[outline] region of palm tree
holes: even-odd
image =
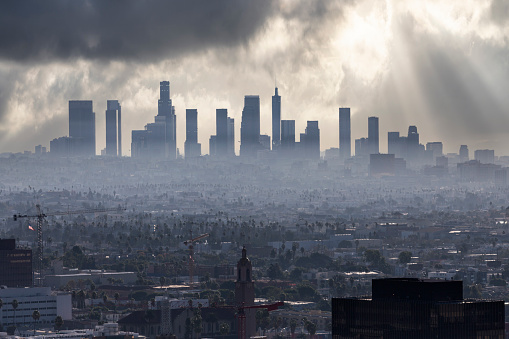
[[[57,334],[58,333],[63,324],[63,320],[61,316],[59,314],[55,319],[55,326],[57,330]]]
[[[36,322],[40,319],[40,312],[38,310],[34,310],[32,316],[32,317],[34,320],[34,337],[35,335],[35,326]]]
[[[16,310],[19,304],[17,300],[15,298],[11,303],[14,313],[14,320],[13,318],[14,324],[15,329],[16,327]]]

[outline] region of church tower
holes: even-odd
[[[245,246],[242,250],[242,256],[237,264],[237,279],[235,285],[235,306],[250,306],[254,305],[254,300],[255,296],[254,289],[254,283],[252,280],[252,266],[251,262],[247,257],[247,252]],[[245,309],[246,321],[246,338],[255,335],[256,329],[256,309]]]

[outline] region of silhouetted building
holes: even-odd
[[[487,164],[492,164],[496,161],[495,160],[494,150],[491,150],[486,149],[482,150],[476,150],[474,153],[474,159],[482,163]]]
[[[307,126],[304,133],[300,135],[300,146],[302,151],[302,155],[306,158],[313,159],[320,159],[320,131],[318,127],[318,121],[307,121]]]
[[[355,139],[355,156],[368,156],[369,154],[369,145],[368,138],[358,138],[360,139]]]
[[[235,306],[253,306],[255,296],[254,283],[252,279],[252,266],[251,262],[247,257],[247,252],[245,246],[242,251],[242,256],[237,264],[237,279],[235,283]],[[256,330],[256,309],[246,309],[244,310],[246,317],[246,338],[249,338],[255,334]]]
[[[215,135],[211,135],[209,139],[209,155],[212,156],[216,156],[217,153],[216,152],[217,136]]]
[[[32,287],[32,249],[17,249],[15,239],[0,239],[0,285],[4,285],[8,287]]]
[[[162,81],[160,84],[160,98],[158,102],[158,114],[154,119],[154,123],[150,123],[146,125],[144,130],[132,130],[131,157],[139,157],[159,159],[176,159],[176,119],[175,110],[170,98],[170,85],[168,81]]]
[[[428,142],[426,145],[426,151],[432,154],[432,161],[433,161],[438,157],[443,156],[443,146],[442,142]]]
[[[72,139],[68,137],[60,137],[54,139],[50,141],[50,155],[52,156],[63,157],[67,157],[71,155],[72,145]]]
[[[158,101],[158,117],[164,117],[166,120],[160,120],[165,122],[164,140],[157,140],[158,143],[164,142],[165,146],[164,155],[165,158],[174,159],[176,158],[176,120],[175,109],[170,98],[170,81],[161,81],[160,84],[160,98]]]
[[[96,154],[95,122],[95,114],[93,111],[93,104],[91,100],[71,100],[69,103],[69,137],[73,139],[71,151],[73,156],[92,156]]]
[[[377,117],[369,117],[368,120],[368,142],[369,154],[378,154],[379,152],[379,118]]]
[[[261,146],[261,150],[270,150],[271,142],[270,136],[266,135],[260,135],[259,138],[259,142]]]
[[[379,154],[370,154],[370,176],[389,175],[395,175],[395,154],[383,154],[377,153]]]
[[[406,137],[400,137],[400,136],[399,132],[388,132],[388,153],[391,154],[395,154],[396,157],[405,157],[406,143]]]
[[[481,182],[490,181],[494,181],[495,177],[495,172],[501,169],[501,166],[490,163],[482,163],[477,160],[472,160],[462,163],[457,163],[457,170],[462,181],[466,181]]]
[[[469,153],[468,146],[466,145],[462,145],[460,146],[459,155],[459,162],[465,162],[469,160]]]
[[[235,156],[235,119],[233,118],[228,117],[227,120],[227,155],[230,156]]]
[[[280,150],[283,156],[289,156],[294,151],[295,147],[295,120],[281,120],[281,145]]]
[[[105,113],[106,117],[106,150],[105,148],[106,155],[113,156],[122,156],[121,128],[121,107],[117,100],[107,100],[107,109]]]
[[[340,159],[343,160],[347,159],[351,157],[351,131],[350,112],[350,108],[339,108],[339,145]]]
[[[227,139],[228,129],[228,118],[227,109],[216,109],[216,152],[215,156],[221,156],[223,157],[227,155],[227,143],[228,137]]]
[[[184,148],[186,158],[198,157],[201,156],[201,145],[197,141],[198,130],[197,119],[197,113],[198,115],[197,109],[186,109],[186,133],[185,150]]]
[[[281,141],[281,96],[278,95],[278,89],[276,86],[275,90],[275,94],[272,98],[272,142],[273,146],[277,148]]]
[[[478,339],[476,338],[503,339],[505,327],[504,301],[476,301],[463,299],[463,281],[431,280],[422,280],[413,278],[394,278],[390,279],[372,279],[372,299],[364,299],[332,298],[332,338],[384,338],[401,339],[413,338],[418,339],[441,338],[446,339],[453,338]]]
[[[259,96],[247,95],[244,100],[244,107],[242,112],[241,131],[241,138],[240,155],[248,157],[256,157],[258,151],[262,149],[262,148],[259,142],[260,134],[260,101]]]

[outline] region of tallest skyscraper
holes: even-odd
[[[82,156],[92,156],[96,154],[95,122],[95,114],[93,111],[93,105],[92,101],[86,100],[71,100],[69,103],[69,136],[71,139],[72,147],[72,154]]]
[[[244,107],[242,112],[241,131],[241,139],[240,154],[241,156],[256,157],[257,153],[262,147],[259,141],[260,137],[260,99],[258,95],[245,95]]]
[[[176,159],[176,120],[175,109],[170,98],[170,81],[161,81],[160,84],[160,98],[158,102],[158,117],[165,117],[165,138],[164,142],[166,146],[166,157],[170,159]]]
[[[281,96],[278,95],[278,89],[276,86],[275,90],[275,94],[272,98],[272,143],[273,149],[278,147],[281,142]]]

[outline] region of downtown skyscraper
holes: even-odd
[[[378,154],[379,152],[379,118],[377,117],[369,117],[368,120],[368,148],[369,154]]]
[[[105,113],[106,119],[106,147],[105,151],[106,155],[113,156],[122,156],[122,145],[121,122],[121,107],[118,100],[107,100],[107,109]]]
[[[278,89],[276,86],[275,90],[275,94],[272,98],[272,148],[278,148],[281,142],[281,96],[278,95]]]
[[[198,142],[197,135],[198,137],[198,113],[197,109],[186,109],[186,134],[185,147],[184,149],[186,158],[197,157],[201,156],[201,146]]]
[[[240,156],[244,157],[256,157],[258,152],[262,147],[259,141],[260,137],[260,99],[258,95],[246,95],[244,101],[244,107],[242,112],[241,131],[241,137]]]
[[[69,136],[71,145],[70,150],[71,155],[78,156],[94,156],[96,153],[95,117],[93,110],[93,104],[91,100],[71,100],[69,103]]]
[[[161,81],[160,84],[160,98],[158,102],[158,117],[165,117],[166,121],[164,141],[165,145],[165,157],[171,159],[176,159],[176,120],[175,109],[170,98],[170,81]]]
[[[350,108],[339,108],[339,151],[340,159],[344,161],[346,159],[351,158],[351,131],[350,112]]]

